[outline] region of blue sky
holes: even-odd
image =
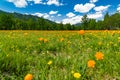
[[[58,23],[61,22],[65,24],[67,23],[74,24],[78,23],[80,22],[83,15],[87,14],[88,18],[98,19],[97,20],[103,19],[105,13],[108,12],[110,13],[108,14],[113,14],[117,11],[119,11],[120,13],[120,0],[0,0],[0,10],[3,10],[9,12],[16,12],[24,14],[29,14],[41,17],[43,17],[50,20],[58,22]]]

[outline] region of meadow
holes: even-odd
[[[0,31],[0,80],[120,80],[120,31],[111,31],[107,30],[101,31],[88,31],[84,30],[78,31],[21,31],[23,30],[16,31],[12,30],[14,31]]]

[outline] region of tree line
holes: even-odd
[[[78,30],[82,29],[87,30],[103,30],[110,29],[108,30],[116,29],[120,29],[120,13],[118,12],[114,13],[116,14],[110,15],[107,13],[105,15],[103,20],[96,21],[98,20],[94,19],[90,19],[86,16],[88,15],[84,15],[82,18],[82,20],[80,24],[81,25],[77,25],[65,24],[59,23],[59,24],[48,20],[41,17],[42,18],[30,15],[26,15],[15,13],[17,14],[13,13],[0,13],[0,30]]]
[[[91,30],[116,30],[120,29],[120,12],[116,12],[115,14],[111,15],[110,16],[108,12],[104,15],[104,19],[102,20],[95,21],[97,20],[95,19],[91,19],[87,18],[87,15],[84,15],[82,19],[81,27],[82,29]]]

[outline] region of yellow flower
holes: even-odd
[[[118,40],[120,40],[120,37],[118,37]]]
[[[51,65],[52,63],[52,61],[51,60],[46,64]]]
[[[94,68],[95,66],[95,61],[93,60],[89,60],[87,64],[89,68]]]
[[[64,41],[64,38],[61,38],[60,40],[61,42]]]
[[[28,35],[27,31],[26,33],[25,31],[24,35]]]
[[[81,76],[81,74],[79,73],[75,73],[73,74],[74,78],[80,78]]]
[[[74,72],[72,69],[71,73],[73,74]]]
[[[120,37],[118,37],[118,42],[120,42]]]
[[[27,74],[24,78],[24,80],[32,80],[33,76],[32,74]]]
[[[44,43],[48,42],[48,40],[46,39],[44,39]]]
[[[105,55],[101,52],[96,52],[95,56],[97,60],[102,60],[104,56]]]
[[[17,48],[16,52],[20,52],[19,48],[18,50]]]
[[[102,42],[98,42],[98,45],[102,45]]]
[[[79,33],[81,35],[82,35],[86,32],[84,30],[80,30]]]

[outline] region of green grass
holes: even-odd
[[[120,80],[120,43],[118,38],[120,38],[120,31],[86,31],[84,35],[79,35],[77,31],[0,31],[0,80],[23,80],[25,76],[25,75],[29,73],[33,75],[33,80],[116,80]],[[96,52],[101,52],[105,55],[103,60],[96,60],[95,55]],[[88,68],[87,64],[88,60],[92,60],[91,59],[95,61],[96,63],[94,68]],[[81,76],[79,79],[75,79],[73,76],[73,72],[72,74],[71,71],[77,72],[81,74]],[[46,42],[42,41],[39,40],[39,38],[47,39],[47,41]],[[47,63],[52,60],[52,64],[48,65]],[[64,39],[61,41],[62,37]]]

